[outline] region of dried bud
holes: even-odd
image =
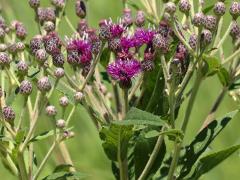
[[[60,9],[64,8],[65,4],[65,0],[53,0],[51,1],[54,6],[59,9]]]
[[[86,7],[84,1],[80,0],[77,0],[75,6],[76,15],[80,17],[81,18],[85,18],[86,16]]]
[[[215,15],[219,16],[223,16],[225,14],[226,10],[225,4],[222,2],[217,2],[214,6],[213,12],[214,10]]]
[[[9,55],[5,52],[0,52],[0,66],[5,66],[10,64],[10,60]]]
[[[217,27],[217,21],[216,17],[215,17],[211,15],[207,15],[206,17],[205,15],[204,22],[204,27],[209,30],[211,31],[215,31]]]
[[[24,61],[19,61],[17,64],[17,69],[19,74],[22,75],[26,75],[28,72],[28,64]]]
[[[54,76],[58,79],[63,77],[65,73],[63,68],[56,68],[54,72]]]
[[[66,124],[65,120],[61,119],[60,119],[56,121],[56,127],[60,129],[63,129],[66,125]]]
[[[50,32],[55,30],[55,24],[51,21],[48,21],[44,22],[44,29],[46,32]]]
[[[78,103],[79,103],[83,100],[84,96],[82,92],[76,92],[74,96],[75,102]]]
[[[58,67],[62,67],[64,64],[64,55],[61,53],[56,53],[58,54],[53,54],[52,57],[52,61],[54,66]]]
[[[138,12],[137,10],[137,13],[135,21],[136,26],[140,27],[144,26],[145,22],[145,16],[143,11],[139,10]]]
[[[237,19],[240,14],[240,6],[238,2],[235,1],[233,2],[232,3],[229,11],[233,18],[233,19]]]
[[[56,106],[50,105],[48,106],[47,106],[45,110],[47,115],[50,116],[55,116],[57,113],[57,111],[55,107]]]
[[[29,3],[30,7],[35,8],[33,9],[37,9],[40,5],[40,0],[29,0]]]
[[[204,14],[200,12],[201,13],[196,13],[194,16],[192,21],[193,25],[195,25],[197,27],[201,27],[204,23]]]
[[[159,50],[163,53],[166,53],[168,51],[169,47],[169,43],[168,38],[163,37],[161,34],[155,34],[152,42],[153,44],[153,46],[155,50]]]
[[[201,45],[205,46],[211,43],[212,41],[212,37],[213,39],[211,31],[207,30],[203,30],[201,34],[201,41],[203,44]]]
[[[42,92],[46,92],[50,90],[51,88],[51,84],[49,78],[47,76],[43,76],[45,77],[40,78],[37,83],[37,85],[38,89]]]
[[[32,91],[32,85],[30,81],[26,80],[25,80],[21,82],[19,90],[20,94],[25,95],[30,95]]]
[[[165,7],[165,11],[171,15],[173,15],[176,11],[176,7],[175,3],[171,2],[167,2],[169,3],[166,3]]]
[[[36,51],[35,55],[36,59],[40,64],[44,64],[45,60],[46,61],[48,57],[46,50],[45,52],[45,49],[40,49]]]
[[[59,100],[59,104],[63,107],[67,107],[69,103],[69,99],[65,96],[61,97]]]
[[[187,14],[188,14],[191,8],[191,3],[190,5],[189,0],[180,0],[179,5],[179,10],[184,13]]]

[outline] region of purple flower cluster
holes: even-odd
[[[119,59],[114,62],[108,65],[107,70],[108,74],[115,80],[119,81],[121,86],[128,89],[130,85],[131,87],[131,79],[139,73],[140,73],[141,69],[141,65],[140,65],[139,61],[138,61],[134,59],[128,60],[123,60]]]

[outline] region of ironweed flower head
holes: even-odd
[[[81,38],[76,36],[69,39],[67,39],[67,46],[68,58],[68,62],[71,64],[75,64],[75,63],[79,65],[88,64],[92,59],[92,48],[91,44],[88,40],[88,37],[85,37]]]
[[[134,34],[133,40],[134,42],[134,46],[139,47],[143,45],[144,44],[149,44],[153,39],[155,32],[153,30],[149,29],[138,28],[138,30],[137,28]]]
[[[131,79],[135,76],[140,73],[141,69],[141,65],[140,62],[134,59],[131,59],[127,60],[117,60],[114,62],[108,65],[107,70],[108,73],[114,80],[119,81],[122,86],[122,87],[129,88],[129,85],[131,85]]]
[[[49,33],[43,37],[43,41],[45,48],[46,52],[52,55],[60,52],[61,50],[60,51],[62,43],[59,37],[58,38],[58,34],[54,31]]]
[[[30,49],[32,54],[35,54],[37,50],[41,49],[43,45],[42,36],[41,35],[38,35],[34,36],[30,41],[30,45],[29,43]]]

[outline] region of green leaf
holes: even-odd
[[[20,144],[23,140],[25,136],[26,130],[21,130],[19,131],[18,131],[15,138],[15,142],[18,144]]]
[[[204,128],[199,132],[191,143],[181,150],[181,155],[179,159],[178,166],[181,166],[180,171],[178,179],[182,179],[188,175],[191,171],[192,168],[202,154],[204,153],[211,143],[220,133],[227,125],[230,121],[238,112],[238,110],[228,113],[221,118],[218,119],[211,122]],[[162,177],[166,176],[168,174],[169,168],[171,161],[171,157],[170,157],[164,161],[164,166],[160,169]]]
[[[102,53],[100,58],[100,62],[102,66],[106,68],[108,64],[110,59],[111,51],[107,48],[105,48]]]
[[[69,169],[74,166],[70,165],[72,164],[61,164],[59,165],[55,168],[53,172],[55,173],[58,172],[64,171],[69,172]]]
[[[228,86],[230,82],[230,76],[228,72],[225,68],[222,67],[218,72],[218,77],[220,81],[223,86]]]
[[[28,142],[34,142],[46,139],[47,138],[54,135],[54,130],[49,130],[51,131],[47,131],[35,136],[36,137],[34,137]]]
[[[147,125],[162,126],[166,126],[167,124],[166,122],[162,120],[159,116],[154,115],[148,112],[140,110],[140,109],[135,108],[131,108],[127,114],[125,119],[122,121],[114,121],[114,124],[123,125]]]
[[[15,99],[18,93],[19,87],[17,86],[15,86],[12,88],[16,90],[12,91],[10,95],[8,96],[7,96],[6,100],[6,104],[9,106],[11,106]]]
[[[203,9],[203,13],[206,14],[211,11],[214,7],[214,3],[213,5],[211,5]]]
[[[50,175],[44,178],[43,180],[76,180],[85,179],[89,176],[88,175],[78,172],[66,172],[62,171],[64,172],[57,172]]]
[[[129,141],[133,134],[133,127],[131,126],[119,125],[115,124],[111,124],[110,127],[103,127],[101,131],[100,132],[100,138],[102,139],[103,143],[102,145],[106,154],[110,160],[115,161],[119,160],[118,159],[118,153],[122,154],[121,155],[121,157],[126,157],[128,148],[128,145]]]
[[[207,76],[211,76],[217,73],[221,67],[221,66],[220,62],[218,58],[213,56],[203,55],[203,60],[205,61],[205,65],[203,69],[203,74]]]
[[[223,117],[218,120],[214,120],[198,133],[194,140],[191,143],[191,144],[185,147],[184,154],[179,160],[179,164],[182,165],[179,178],[181,179],[182,178],[189,174],[193,166],[201,155],[202,155],[209,146],[210,144],[218,135],[227,125],[230,121],[238,112],[238,110],[237,110],[227,114]]]
[[[165,131],[159,132],[155,130],[152,130],[146,133],[145,136],[147,138],[158,137],[156,136],[162,135],[166,135],[172,137],[170,138],[174,137],[180,139],[178,140],[182,140],[184,136],[183,132],[180,130],[174,129],[170,129]]]
[[[144,74],[142,86],[143,91],[143,95],[138,105],[137,104],[137,108],[144,110],[145,110],[154,114],[159,115],[163,117],[167,115],[169,109],[167,96],[165,92],[165,82],[160,61],[160,57],[158,55],[154,61],[155,65],[155,66],[154,70],[150,72],[145,72]],[[158,89],[154,92],[154,88]],[[149,103],[150,99],[152,99],[151,102],[150,101]]]
[[[226,159],[235,152],[240,149],[240,145],[236,145],[231,147],[230,147],[220,151],[213,153],[207,155],[201,158],[198,162],[197,166],[193,175],[190,179],[194,180],[195,179],[199,179],[201,175],[202,175],[208,172],[218,165]]]

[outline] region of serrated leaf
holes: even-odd
[[[140,109],[135,108],[131,108],[127,114],[124,120],[122,121],[114,121],[114,124],[125,125],[147,125],[162,126],[166,126],[167,124],[166,122],[162,120],[159,116],[154,115],[148,112],[140,110]]]
[[[34,142],[43,140],[49,137],[54,135],[54,130],[49,130],[51,131],[47,131],[35,136],[36,137],[34,137],[28,142]]]
[[[110,160],[115,161],[119,160],[118,159],[118,153],[122,154],[121,155],[121,157],[126,157],[128,146],[129,141],[133,134],[132,126],[119,125],[115,124],[111,124],[110,127],[103,127],[101,131],[100,132],[100,138],[102,139],[103,143],[102,145],[106,154]]]
[[[193,175],[190,179],[188,180],[193,179],[191,180],[198,179],[204,174],[208,172],[218,165],[223,161],[226,159],[235,152],[240,149],[240,145],[236,145],[231,147],[230,147],[220,151],[209,154],[201,158],[198,162],[197,166]]]
[[[218,118],[218,120],[215,120],[211,122],[197,134],[193,141],[188,145],[184,147],[181,151],[181,155],[179,159],[178,166],[180,166],[180,171],[178,179],[182,179],[188,175],[191,171],[192,168],[199,158],[207,149],[211,143],[220,133],[227,125],[230,121],[238,112],[238,110],[225,114],[222,118]],[[170,157],[164,161],[164,166],[160,169],[161,174],[161,178],[167,176],[172,158]]]

